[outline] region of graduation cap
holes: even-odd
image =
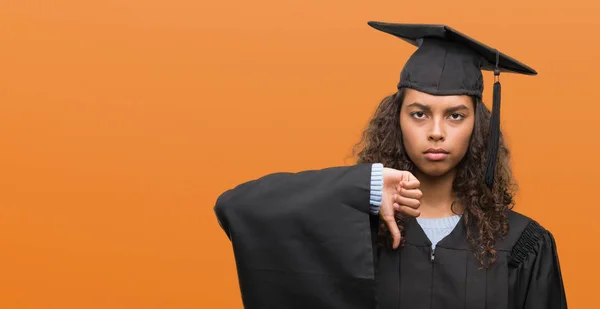
[[[483,91],[483,81],[482,70],[493,71],[495,78],[493,90],[493,101],[487,162],[485,176],[485,183],[491,189],[493,184],[499,144],[501,87],[499,77],[501,72],[515,73],[529,75],[537,75],[536,71],[522,63],[445,25],[421,24],[402,24],[371,21],[369,25],[378,30],[395,36],[409,43],[418,47],[406,63],[401,73],[398,88],[410,88],[434,95],[469,95],[481,98]]]

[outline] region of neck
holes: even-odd
[[[457,199],[452,188],[453,183],[456,176],[456,171],[454,168],[453,170],[441,176],[429,176],[419,171],[415,173],[416,178],[420,181],[420,189],[423,194],[422,198],[420,200],[420,205],[419,209],[421,213],[420,218],[440,218],[452,216],[462,212],[461,205],[457,202],[452,207],[452,203]]]

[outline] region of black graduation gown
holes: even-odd
[[[462,219],[452,233],[438,243],[434,253],[431,244],[415,219],[409,220],[406,226],[406,245],[399,250],[379,249],[375,246],[378,217],[369,214],[370,175],[371,163],[291,173],[274,173],[242,184],[219,195],[214,209],[220,224],[232,243],[243,302],[246,309],[288,308],[369,309],[425,308],[429,309],[480,308],[494,309],[517,308],[535,309],[548,308],[567,308],[565,295],[555,243],[551,233],[529,218],[512,211],[508,213],[510,231],[507,238],[496,243],[498,261],[489,269],[483,269],[468,248],[465,230]]]

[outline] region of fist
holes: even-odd
[[[401,238],[401,234],[395,219],[397,212],[412,217],[417,217],[421,214],[418,209],[420,205],[420,199],[423,193],[419,190],[420,182],[409,171],[402,171],[390,168],[384,168],[383,171],[384,186],[382,194],[382,203],[380,207],[379,214],[380,219],[384,221],[390,232],[393,239],[393,243],[392,247],[395,249],[399,246]]]

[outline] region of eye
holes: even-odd
[[[422,119],[425,115],[425,113],[420,111],[415,112],[411,113],[411,115],[413,118]]]
[[[463,114],[457,113],[452,113],[454,114],[450,114],[452,115],[450,116],[452,120],[460,120],[464,119],[465,116]]]

